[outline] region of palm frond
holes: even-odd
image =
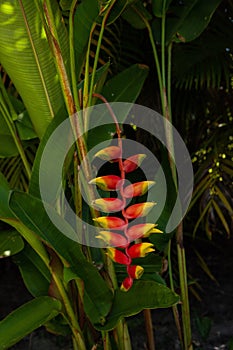
[[[11,188],[15,188],[23,191],[27,191],[29,185],[28,181],[28,177],[23,163],[19,155],[16,155],[18,156],[7,158],[0,158],[0,172],[2,172],[6,179],[9,183]],[[30,145],[25,149],[25,153],[28,161],[32,168],[37,148],[37,141],[33,141],[35,142],[30,142]]]

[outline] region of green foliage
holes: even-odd
[[[18,254],[14,257],[14,261],[18,266],[20,270],[25,285],[30,293],[35,297],[44,296],[48,294],[49,287],[51,279],[51,275],[50,272],[43,261],[33,249],[28,245]]]
[[[13,81],[16,88],[23,100],[25,106],[29,114],[37,135],[41,138],[53,117],[59,109],[63,100],[60,86],[49,43],[46,35],[47,27],[42,20],[37,7],[36,2],[29,0],[11,2],[5,1],[1,2],[0,21],[0,61],[6,71]],[[59,37],[59,41],[62,46],[62,52],[65,62],[68,58],[68,39],[57,3],[53,0],[52,4]]]
[[[179,301],[179,296],[172,292],[170,289],[163,285],[152,281],[147,281],[139,280],[141,281],[136,281],[132,288],[126,293],[119,290],[116,291],[111,311],[107,317],[107,323],[101,327],[101,325],[96,325],[97,329],[106,330],[110,330],[114,328],[120,319],[127,316],[131,316],[136,314],[144,309],[148,309],[164,308],[169,307],[175,304]]]
[[[169,0],[165,6],[165,9],[168,9],[166,14],[160,3],[155,7],[156,13],[162,17],[166,16],[166,42],[168,45],[171,41],[178,42],[188,42],[193,40],[197,38],[205,29],[209,23],[212,16],[219,4],[220,4],[221,0],[214,0],[210,2],[204,2],[200,0],[188,0],[184,2],[171,2],[169,7]],[[160,41],[161,37],[160,34],[160,23],[156,20],[153,25],[154,35],[156,39]],[[154,1],[155,4],[158,1]]]
[[[74,242],[61,233],[51,221],[45,211],[43,203],[38,199],[27,194],[14,191],[11,195],[10,200],[10,206],[15,214],[20,220],[26,226],[34,232],[58,253],[61,257],[67,261],[78,277],[82,279],[85,284],[84,297],[84,306],[88,315],[94,323],[97,322],[102,322],[104,318],[108,313],[111,307],[112,293],[100,275],[97,269],[90,263],[86,259],[79,244]],[[50,211],[58,221],[66,230],[68,235],[75,237],[76,234],[65,220],[55,212],[51,206]],[[33,214],[37,212],[37,216]]]
[[[21,251],[24,247],[24,243],[19,233],[15,230],[9,230],[5,231],[1,231],[0,234],[0,254],[1,258],[10,256],[16,254]]]
[[[74,48],[75,52],[76,70],[76,74],[79,80],[81,75],[84,64],[85,57],[88,44],[91,32],[92,27],[97,19],[99,12],[98,1],[88,0],[80,3],[77,7],[74,18]]]
[[[40,326],[56,316],[61,310],[62,305],[59,301],[53,298],[47,296],[43,296],[28,302],[14,311],[10,314],[4,319],[0,323],[0,337],[1,341],[0,348],[2,350],[7,349],[16,343],[24,337]]]
[[[211,330],[212,324],[212,320],[208,317],[203,317],[196,315],[195,314],[195,319],[194,317],[196,327],[198,332],[200,335],[203,341],[206,341],[208,337]]]

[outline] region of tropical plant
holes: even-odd
[[[141,49],[127,43],[134,34],[134,30],[145,34],[149,40],[157,76],[155,84],[160,98],[160,111],[168,121],[172,122],[172,85],[175,68],[174,63],[179,51],[186,50],[186,42],[194,40],[204,31],[221,0],[215,0],[210,3],[199,1],[154,1],[145,4],[141,1],[117,1],[99,2],[92,0],[76,1],[24,0],[4,1],[0,4],[0,61],[3,68],[1,85],[0,114],[1,135],[0,218],[15,229],[0,234],[2,257],[15,254],[15,260],[19,267],[25,283],[34,299],[15,311],[0,322],[1,349],[7,348],[41,325],[58,334],[71,335],[74,349],[99,348],[110,349],[115,347],[121,350],[131,348],[125,317],[135,314],[144,309],[172,306],[181,343],[184,349],[192,349],[185,257],[182,223],[177,227],[176,236],[182,307],[182,327],[180,323],[177,306],[179,299],[174,288],[171,260],[171,239],[174,233],[163,233],[169,218],[177,189],[177,175],[172,157],[160,147],[161,156],[168,179],[168,188],[175,194],[167,199],[164,210],[157,223],[141,223],[131,227],[130,220],[146,216],[153,203],[147,202],[148,191],[153,182],[143,178],[140,172],[135,175],[139,180],[135,181],[134,172],[139,170],[143,155],[133,154],[125,160],[122,156],[122,134],[121,125],[130,112],[126,107],[121,115],[111,108],[108,102],[136,102],[148,73],[148,67],[143,64],[144,55],[137,54]],[[65,197],[78,216],[91,225],[95,222],[104,228],[99,232],[98,227],[93,226],[99,240],[104,242],[103,248],[92,248],[88,242],[77,239],[77,234],[83,239],[84,226],[75,229],[67,223]],[[70,127],[66,140],[54,144],[56,158],[51,158],[42,170],[43,158],[51,138],[62,123],[67,120]],[[62,176],[62,195],[56,179],[55,161],[60,164],[59,149],[67,147],[70,137],[74,142],[64,161]],[[162,256],[153,252],[153,245],[167,256],[169,263],[170,289],[165,285],[165,281],[158,275],[162,267]],[[91,107],[101,101],[105,103],[100,119],[106,117],[109,122],[102,125],[100,120],[91,127],[95,115]],[[47,203],[42,198],[40,188],[42,171],[50,175]],[[98,158],[108,162],[103,174],[94,174],[93,169]],[[89,159],[89,152],[107,139],[107,144]],[[172,132],[165,128],[167,142],[169,149],[173,148]],[[125,177],[132,174],[132,185],[124,186]],[[127,197],[138,201],[124,209]],[[51,215],[65,231],[65,236],[51,220]],[[146,323],[151,327],[151,313],[146,312]],[[154,347],[151,331],[148,338],[150,350]],[[117,134],[117,144],[110,145],[113,134]],[[100,198],[96,199],[93,185],[97,185]],[[122,42],[122,49],[117,58],[116,53]],[[122,41],[119,27],[121,22],[123,30]],[[141,64],[135,63],[135,57],[139,57]],[[131,31],[123,33],[130,25]],[[82,197],[83,192],[87,199],[87,203]],[[8,75],[13,84],[9,86]],[[19,318],[25,321],[18,325]],[[49,198],[50,192],[56,195]],[[132,55],[134,64],[130,65]],[[118,191],[121,197],[116,199]]]
[[[70,116],[70,123],[78,135],[76,145],[66,159],[63,174],[64,190],[71,204],[80,215],[93,223],[92,217],[99,221],[97,210],[89,209],[82,201],[77,181],[78,162],[85,161],[87,151],[101,140],[108,139],[109,132],[115,131],[115,125],[110,119],[109,124],[101,129],[100,139],[93,139],[94,130],[85,135],[91,115],[85,115],[85,121],[77,119],[73,125],[72,115],[79,115],[80,107],[90,107],[98,97],[93,95],[100,92],[111,101],[135,102],[148,72],[147,66],[133,65],[105,83],[109,67],[108,63],[98,69],[99,55],[105,27],[117,19],[126,5],[119,4],[115,1],[100,5],[96,1],[87,0],[78,5],[76,0],[66,6],[70,18],[66,26],[58,4],[53,1],[4,1],[1,5],[1,63],[13,83],[13,90],[17,92],[15,97],[5,83],[1,83],[1,167],[9,182],[1,173],[1,219],[15,229],[1,234],[1,256],[10,256],[17,253],[15,260],[19,267],[25,283],[34,299],[13,312],[0,322],[1,349],[7,348],[41,325],[58,334],[72,335],[74,349],[84,349],[96,346],[102,334],[102,348],[109,349],[114,342],[119,349],[130,349],[130,342],[124,317],[134,314],[145,308],[168,307],[178,302],[178,296],[164,285],[155,281],[151,278],[135,282],[127,293],[120,290],[110,258],[104,254],[104,249],[97,250],[73,241],[62,234],[48,217],[47,211],[53,214],[71,236],[77,235],[57,210],[61,213],[62,203],[43,203],[40,194],[39,182],[41,157],[50,137],[60,124]],[[140,277],[144,267],[134,269],[130,259],[150,253],[152,244],[142,242],[128,247],[128,254],[124,255],[127,262],[128,279]],[[95,28],[99,31],[91,74],[89,61],[91,44]],[[91,165],[88,160],[85,164],[85,177],[91,181],[92,175]],[[93,192],[87,182],[83,181],[84,191],[92,198]],[[19,179],[22,163],[25,171]],[[140,237],[149,232],[147,228],[141,232]],[[99,266],[94,265],[92,260],[98,260]],[[143,182],[143,191],[146,192],[146,184]],[[108,247],[109,255],[114,250]],[[10,185],[19,187],[11,190]],[[109,203],[108,198],[101,200]],[[16,325],[20,319],[20,326]]]

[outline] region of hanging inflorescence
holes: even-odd
[[[107,255],[115,262],[126,266],[127,276],[123,281],[121,287],[122,291],[127,291],[131,288],[134,279],[139,279],[142,275],[144,271],[142,266],[133,264],[133,258],[145,257],[149,253],[154,251],[153,244],[148,242],[141,242],[142,238],[148,237],[153,233],[162,233],[155,227],[158,225],[151,223],[143,223],[132,225],[134,219],[145,217],[156,203],[152,202],[146,202],[134,204],[127,206],[127,200],[135,197],[144,195],[155,182],[153,181],[142,181],[126,185],[125,176],[129,173],[134,171],[138,168],[145,157],[145,154],[136,154],[124,160],[122,158],[122,142],[118,139],[118,146],[110,146],[98,152],[95,156],[106,161],[113,161],[119,163],[120,176],[114,175],[109,175],[93,178],[89,184],[94,184],[104,191],[117,191],[119,194],[117,198],[99,198],[93,201],[93,205],[102,212],[108,213],[108,216],[102,216],[93,219],[105,230],[99,232],[97,238],[102,239],[106,244]],[[113,214],[121,211],[120,217]]]

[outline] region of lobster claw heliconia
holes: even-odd
[[[137,169],[141,164],[146,155],[144,154],[137,154],[122,160],[122,143],[118,142],[119,146],[110,146],[96,153],[95,156],[107,161],[114,162],[118,162],[120,176],[116,175],[108,175],[94,178],[88,183],[96,186],[105,191],[114,191],[118,193],[117,198],[113,197],[109,198],[99,198],[93,201],[93,206],[101,211],[111,215],[97,217],[93,219],[97,224],[106,230],[100,231],[96,237],[104,242],[106,246],[106,253],[111,260],[119,264],[125,265],[127,275],[122,282],[120,289],[123,291],[127,291],[133,286],[134,280],[140,279],[145,269],[141,265],[132,264],[132,260],[136,258],[143,258],[148,254],[155,251],[153,244],[148,242],[135,243],[134,241],[140,239],[147,238],[153,233],[161,233],[156,224],[151,223],[133,224],[134,219],[146,217],[149,212],[154,206],[156,202],[143,202],[130,205],[125,208],[128,199],[144,195],[156,183],[153,181],[144,181],[138,182],[125,186],[125,175]],[[113,217],[110,213],[114,213]]]

